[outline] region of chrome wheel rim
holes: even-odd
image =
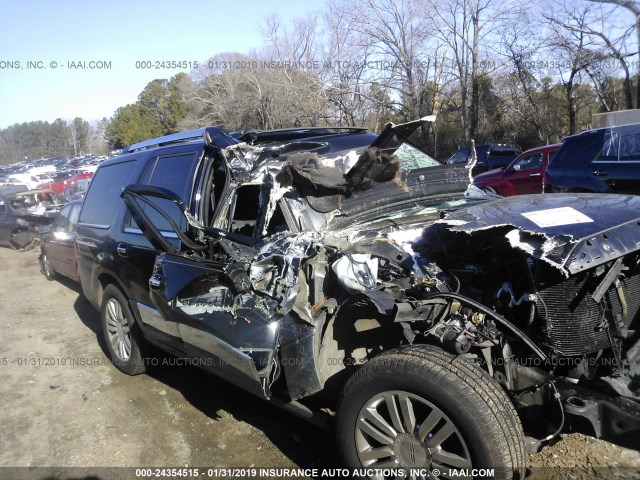
[[[112,298],[108,300],[106,307],[106,325],[108,338],[114,353],[120,361],[126,361],[130,358],[131,352],[131,341],[130,330],[127,318],[121,304],[116,299]]]
[[[43,272],[46,278],[51,278],[53,275],[52,267],[51,266],[46,255],[43,255],[42,260],[42,266]]]
[[[454,475],[459,479],[460,469],[472,469],[472,464],[468,448],[458,428],[439,408],[429,401],[415,394],[404,391],[387,391],[376,395],[367,401],[358,414],[355,432],[356,448],[361,465],[366,469],[403,471],[401,475],[392,475],[391,478],[449,478],[452,470],[458,470]],[[374,476],[375,479],[389,478],[383,475]]]

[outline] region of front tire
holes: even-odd
[[[112,361],[117,368],[128,375],[137,375],[143,373],[146,369],[140,347],[142,343],[141,336],[134,321],[133,315],[126,298],[116,286],[111,284],[106,287],[103,294],[101,313],[102,328],[108,351]]]
[[[56,272],[49,261],[45,253],[41,253],[40,262],[41,272],[45,277],[49,281],[55,280],[56,276]]]
[[[354,469],[404,469],[408,477],[420,478],[425,471],[446,478],[451,478],[450,470],[455,470],[453,477],[477,469],[493,469],[493,477],[501,479],[523,478],[526,461],[522,428],[514,408],[507,396],[497,383],[475,364],[431,346],[412,346],[385,352],[363,365],[345,385],[339,403],[337,421],[337,434],[339,447],[347,466]],[[372,478],[386,478],[375,474]]]

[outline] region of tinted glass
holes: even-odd
[[[135,164],[135,160],[106,166],[99,169],[94,177],[84,202],[80,217],[79,222],[89,224],[102,226],[106,228],[110,226],[116,214],[118,206],[122,205],[120,194],[124,186],[128,185],[131,172]]]
[[[54,221],[52,230],[55,232],[64,231],[69,231],[69,217],[72,207],[73,206],[66,206],[61,210],[59,214]]]
[[[72,210],[69,216],[69,231],[71,232],[75,231],[77,225],[80,212],[81,208],[81,204],[77,204],[73,205]]]
[[[190,197],[193,174],[198,152],[189,152],[184,154],[160,156],[152,160],[144,170],[139,183],[168,189],[178,194],[188,206]],[[182,231],[186,231],[187,225],[186,219],[174,203],[168,200],[149,197],[148,199],[169,215]],[[145,205],[144,210],[156,227],[165,231],[172,231],[170,224],[154,209]],[[138,228],[134,221],[130,216],[125,227]]]
[[[543,153],[538,153],[536,154],[528,155],[518,160],[515,165],[518,165],[520,169],[529,169],[539,167],[542,162]]]
[[[640,128],[636,127],[634,128],[628,128],[612,129],[607,131],[604,136],[603,149],[597,161],[640,161]]]
[[[467,163],[469,154],[469,149],[462,149],[454,154],[448,159],[447,163],[450,164],[454,164]]]

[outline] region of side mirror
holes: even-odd
[[[513,170],[517,171],[521,170],[521,166],[519,164],[515,164],[513,167]]]

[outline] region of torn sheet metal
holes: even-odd
[[[296,235],[283,233],[277,235],[269,242],[264,245],[251,263],[249,276],[254,290],[269,296],[277,302],[279,313],[286,313],[293,308],[299,289],[297,281],[301,265],[303,260],[313,255],[322,237],[320,233],[303,233]]]
[[[262,183],[260,189],[259,206],[260,210],[266,212],[264,216],[260,220],[261,222],[258,226],[257,230],[260,237],[266,236],[269,223],[275,211],[277,203],[285,194],[291,190],[291,187],[282,187],[277,181],[274,174],[272,172],[266,171],[264,174]]]
[[[487,230],[500,228],[501,234],[506,234],[511,245],[560,269],[565,275],[571,274],[606,263],[618,257],[640,249],[640,243],[636,241],[640,234],[640,213],[630,217],[629,212],[640,212],[640,197],[584,194],[547,194],[511,197],[468,207],[462,210],[449,213],[444,219],[427,228],[417,243],[428,250],[428,237],[443,225],[450,232],[463,232],[469,234]]]

